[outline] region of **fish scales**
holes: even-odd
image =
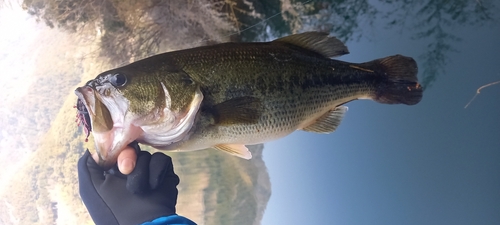
[[[210,46],[193,53],[189,50],[179,52],[175,55],[171,55],[171,59],[195,80],[200,83],[207,104],[215,105],[230,99],[247,96],[255,96],[262,101],[264,109],[259,121],[253,124],[234,124],[230,126],[219,126],[215,127],[202,119],[210,120],[210,118],[200,119],[194,126],[196,130],[190,137],[200,143],[215,142],[229,143],[234,142],[253,144],[275,139],[286,135],[290,133],[339,105],[359,97],[367,97],[375,89],[377,82],[383,82],[382,77],[369,72],[353,68],[341,61],[328,59],[314,52],[304,53],[304,49],[293,49],[285,45],[253,43],[238,44],[231,43],[215,46]]]
[[[337,128],[347,109],[343,104],[356,99],[368,99],[387,104],[417,104],[422,97],[422,89],[417,80],[417,65],[412,58],[399,55],[391,56],[363,63],[350,63],[330,58],[349,53],[346,47],[337,39],[320,32],[309,32],[285,37],[271,42],[257,43],[227,43],[165,53],[141,60],[125,66],[104,72],[75,91],[89,112],[93,133],[102,165],[107,166],[116,161],[117,155],[124,146],[134,140],[163,150],[184,151],[198,150],[212,147],[240,157],[248,159],[252,156],[244,145],[262,143],[285,136],[298,129],[319,133],[331,133]]]

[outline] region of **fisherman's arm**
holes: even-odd
[[[166,155],[161,153],[152,154],[142,151],[136,151],[140,153],[138,155],[132,147],[127,147],[119,160],[122,171],[127,172],[126,169],[132,168],[129,175],[125,175],[119,172],[116,167],[109,171],[105,171],[96,163],[91,154],[87,150],[78,163],[78,170],[80,189],[80,195],[92,218],[96,224],[147,224],[151,225],[162,224],[181,224],[192,225],[196,223],[184,217],[176,215],[175,208],[178,193],[176,187],[179,182],[178,176],[174,173],[171,158]],[[123,159],[128,159],[132,160],[129,165],[123,164]],[[138,149],[138,145],[133,146]]]

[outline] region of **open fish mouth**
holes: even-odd
[[[111,104],[111,110],[105,103],[109,104],[109,99],[104,98],[94,88],[87,86],[76,88],[75,93],[78,98],[75,108],[77,109],[77,121],[78,125],[82,125],[85,132],[87,141],[90,134],[92,132],[96,152],[99,158],[97,163],[105,169],[110,169],[116,162],[119,153],[130,143],[136,139],[142,134],[142,130],[134,125],[130,120],[124,122],[125,116],[118,108]]]
[[[106,132],[110,131],[113,127],[113,120],[110,112],[97,95],[92,88],[85,86],[76,89],[75,93],[78,97],[77,105],[78,113],[77,118],[84,117],[78,121],[81,121],[86,128],[90,131],[97,132]],[[82,116],[79,115],[82,114]]]
[[[76,89],[75,92],[78,98],[75,108],[77,109],[76,121],[78,126],[82,125],[85,133],[86,137],[85,141],[88,141],[88,137],[89,137],[94,128],[92,124],[95,116],[95,103],[96,99],[92,89],[89,87],[84,86]]]
[[[91,122],[89,112],[83,101],[79,98],[78,99],[75,107],[77,110],[76,121],[78,126],[83,126],[83,129],[85,133],[86,137],[85,141],[87,142],[89,137],[92,130]]]
[[[78,125],[82,125],[86,136],[86,142],[92,131],[93,135],[97,154],[98,153],[99,158],[99,164],[105,164],[106,159],[108,159],[108,154],[112,144],[113,138],[113,122],[110,111],[106,107],[92,88],[87,86],[76,88],[75,93],[78,97],[77,103],[75,107],[77,110],[77,117],[76,121]],[[106,163],[106,167],[108,167],[110,163]]]

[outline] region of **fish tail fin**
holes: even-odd
[[[422,86],[418,82],[417,74],[418,72],[417,64],[413,58],[400,55],[395,55],[368,62],[372,65],[370,67],[375,69],[378,73],[379,70],[386,80],[386,81],[381,84],[374,93],[372,99],[380,103],[391,104],[399,104],[414,105],[420,102],[422,98],[423,92]]]

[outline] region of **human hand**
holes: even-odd
[[[156,153],[152,155],[148,152],[140,151],[139,146],[135,143],[120,155],[118,162],[121,171],[130,173],[127,176],[119,172],[117,166],[108,171],[104,171],[96,162],[88,150],[81,158],[78,163],[78,171],[80,187],[80,195],[92,218],[96,224],[138,224],[161,217],[175,214],[175,208],[178,192],[176,187],[179,182],[178,176],[174,173],[171,158],[163,153]]]
[[[129,146],[125,146],[127,147],[119,153],[117,160],[117,166],[119,170],[122,174],[127,175],[131,173],[134,169],[136,164],[138,151],[136,151],[133,147]],[[99,157],[97,153],[95,153],[91,155],[95,162],[98,162]],[[129,145],[136,146],[139,148],[136,142],[134,142]]]

